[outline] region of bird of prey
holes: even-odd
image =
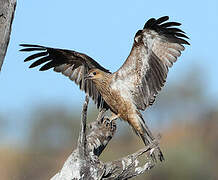
[[[144,111],[148,107],[152,105],[158,93],[164,85],[166,80],[169,69],[181,54],[184,49],[184,45],[190,45],[185,39],[189,37],[185,36],[185,32],[178,28],[181,24],[177,22],[166,22],[169,18],[168,16],[164,16],[158,19],[150,18],[145,24],[142,30],[138,30],[134,38],[134,42],[130,54],[124,63],[116,72],[112,73],[103,67],[93,59],[85,54],[69,50],[52,48],[38,45],[22,44],[20,45],[24,48],[20,51],[35,51],[38,52],[26,58],[24,62],[38,59],[29,66],[31,68],[44,64],[39,70],[42,71],[53,68],[55,72],[60,72],[66,76],[67,76],[79,86],[81,90],[85,91],[94,101],[99,109],[110,109],[113,114],[111,120],[119,118],[129,123],[137,134],[141,137],[146,146],[150,144],[154,139],[144,120],[140,111]],[[159,158],[163,161],[163,156],[160,150]]]

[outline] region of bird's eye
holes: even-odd
[[[96,75],[96,72],[93,72],[93,75]]]

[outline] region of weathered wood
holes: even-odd
[[[89,100],[89,96],[87,95],[86,94],[85,101],[83,107],[83,109],[81,119],[81,129],[78,141],[79,153],[79,154],[81,158],[86,157],[87,150],[87,146],[86,131],[86,126],[87,112]]]
[[[87,95],[83,107],[81,121],[81,131],[79,136],[77,149],[74,150],[70,156],[69,156],[60,172],[50,179],[53,180],[77,180],[81,179],[88,180],[112,180],[116,179],[119,180],[124,179],[128,179],[139,175],[150,169],[156,165],[151,155],[158,147],[158,142],[155,141],[148,146],[142,149],[137,152],[127,156],[115,161],[105,163],[100,161],[99,157],[115,133],[116,129],[116,125],[114,121],[110,122],[108,118],[103,117],[103,113],[101,112],[97,119],[89,125],[89,130],[86,134],[86,123],[88,103],[88,97]],[[139,166],[139,158],[142,154],[144,157],[144,165]]]
[[[16,6],[16,0],[0,0],[0,72],[2,67],[3,63],[6,53],[10,38],[12,22],[14,17],[14,14]]]

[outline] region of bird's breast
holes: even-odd
[[[110,86],[110,96],[109,98],[108,96],[106,101],[113,111],[120,115],[120,116],[122,119],[127,121],[129,116],[135,112],[135,107],[133,103],[132,104],[131,96],[130,92],[128,90],[122,82],[117,81],[116,83],[111,83]]]
[[[112,111],[117,114],[119,114],[122,119],[128,121],[129,117],[136,112],[135,111],[136,108],[132,100],[132,97],[130,92],[128,88],[123,82],[122,80],[115,80],[117,81],[112,81],[109,83],[104,83],[104,85],[100,84],[96,84],[96,86],[102,96],[104,100],[109,106],[111,110]]]

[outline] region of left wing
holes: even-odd
[[[134,43],[130,54],[127,59],[118,71],[114,73],[117,80],[122,80],[122,81],[128,89],[132,96],[134,102],[138,109],[143,110],[154,102],[156,96],[163,86],[166,80],[168,72],[168,68],[172,66],[173,64],[181,54],[181,52],[185,49],[183,45],[184,44],[190,45],[184,38],[188,38],[183,31],[175,27],[182,24],[175,22],[164,22],[169,19],[168,15],[157,19],[152,18],[148,20],[144,26],[143,30],[139,30],[136,34],[134,39]]]
[[[37,45],[21,44],[20,46],[25,47],[19,51],[30,52],[38,52],[28,57],[24,60],[25,62],[35,60],[30,66],[30,68],[37,67],[35,66],[44,65],[38,70],[42,71],[49,70],[47,69],[52,69],[57,72],[61,72],[63,74],[68,77],[78,85],[79,85],[80,89],[86,92],[94,101],[97,106],[97,108],[104,108],[108,109],[108,105],[107,104],[103,99],[100,93],[97,89],[94,83],[90,80],[85,80],[84,76],[87,76],[90,69],[97,68],[105,72],[106,73],[111,73],[106,69],[99,64],[93,59],[85,54],[74,51],[63,49],[59,49],[53,48]]]

